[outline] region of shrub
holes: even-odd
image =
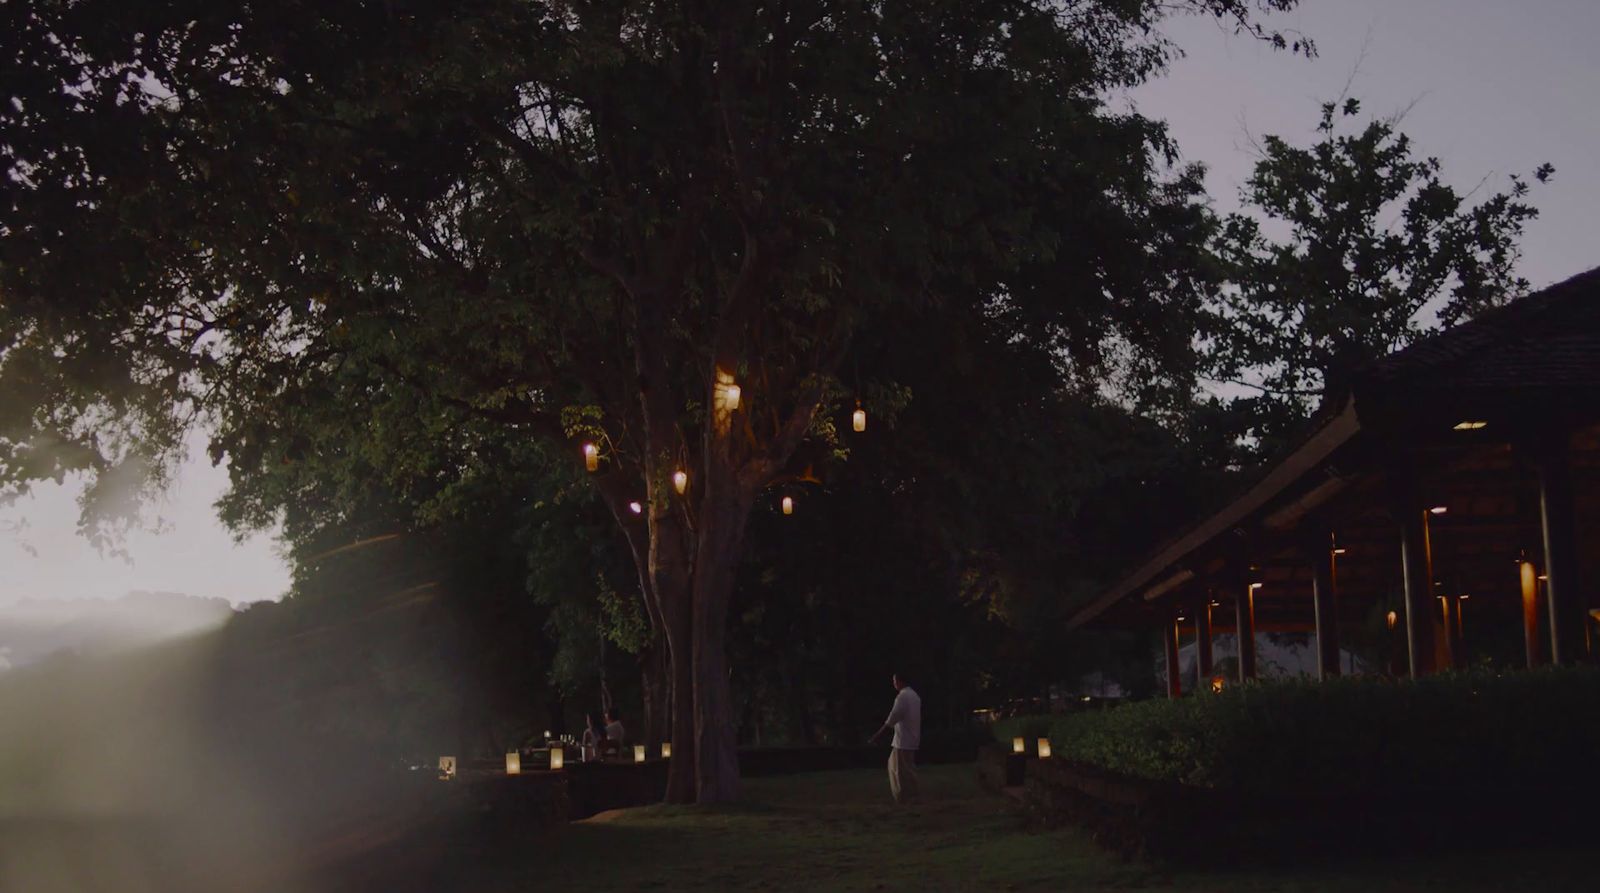
[[[1018,717],[995,724],[995,736],[1007,745],[1014,734],[1050,736],[1053,755],[1133,776],[1215,789],[1285,794],[1417,789],[1556,787],[1589,782],[1594,755],[1600,752],[1600,671],[1590,667],[1503,673],[1483,671],[1433,676],[1412,682],[1356,676],[1321,682],[1298,680],[1255,683],[1218,693],[1172,701],[1137,702],[1102,711],[1055,717]]]

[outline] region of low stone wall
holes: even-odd
[[[1382,855],[1545,840],[1578,839],[1589,833],[1594,783],[1574,780],[1588,793],[1468,785],[1450,790],[1270,794],[1220,791],[1134,778],[1057,758],[1028,760],[1024,798],[1025,812],[1040,828],[1073,825],[1087,830],[1098,845],[1126,857],[1194,866],[1234,864],[1240,861],[1270,864],[1347,855]]]

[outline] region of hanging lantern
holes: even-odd
[[[634,755],[634,761],[637,763],[642,763],[646,761],[646,746],[642,744],[638,744],[633,747]]]
[[[1386,622],[1389,629],[1393,629],[1397,626],[1398,616],[1395,611],[1391,610],[1386,614]]]
[[[792,515],[794,508],[794,502],[791,496],[783,496],[781,502],[781,507],[783,515]]]
[[[674,472],[672,476],[672,480],[675,491],[680,495],[685,494],[688,484],[688,476],[686,472],[680,469]]]
[[[1051,748],[1049,738],[1039,738],[1037,743],[1038,749],[1038,757],[1043,759],[1051,757]]]
[[[598,447],[593,443],[585,443],[582,448],[586,470],[592,472],[597,470],[598,466]]]
[[[636,515],[642,514],[643,508],[642,504],[637,501],[631,501],[628,505],[629,510]]]
[[[671,754],[671,742],[662,742],[661,747],[661,756],[664,760],[670,758]]]
[[[1025,753],[1025,739],[1019,736],[1013,738],[1013,753],[1017,754],[1021,754]]]
[[[550,748],[550,770],[562,770],[564,763],[564,749],[558,746]]]
[[[521,773],[521,761],[519,752],[508,752],[505,756],[505,761],[506,773],[509,775],[517,775]]]
[[[727,408],[730,412],[739,409],[741,401],[741,389],[739,385],[735,384],[728,384],[724,390],[724,401]]]
[[[865,432],[867,423],[867,416],[865,411],[858,402],[852,416],[853,430],[858,433]]]
[[[451,756],[441,756],[438,763],[439,777],[440,780],[451,780],[456,777],[457,767],[456,757]]]

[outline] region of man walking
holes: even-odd
[[[920,743],[921,714],[920,696],[911,688],[903,673],[894,673],[892,683],[897,693],[892,709],[882,728],[869,739],[873,744],[892,729],[893,733],[888,769],[891,793],[896,803],[906,804],[915,800],[918,793],[918,778],[916,772],[916,753]]]

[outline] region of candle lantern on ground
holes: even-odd
[[[1051,757],[1051,748],[1049,738],[1040,737],[1037,742],[1038,750],[1038,756],[1042,759]]]
[[[1013,738],[1013,752],[1017,754],[1021,754],[1025,753],[1025,738],[1018,736]]]
[[[557,746],[551,748],[549,752],[550,756],[550,770],[559,770],[563,768],[564,762],[564,751],[561,747]]]
[[[661,756],[664,760],[670,758],[671,754],[671,742],[662,742],[661,747]]]
[[[520,753],[515,751],[506,753],[505,758],[505,767],[507,775],[518,775],[521,771],[521,764]]]
[[[646,746],[642,744],[634,745],[633,751],[634,753],[634,761],[637,763],[643,763],[646,759]]]

